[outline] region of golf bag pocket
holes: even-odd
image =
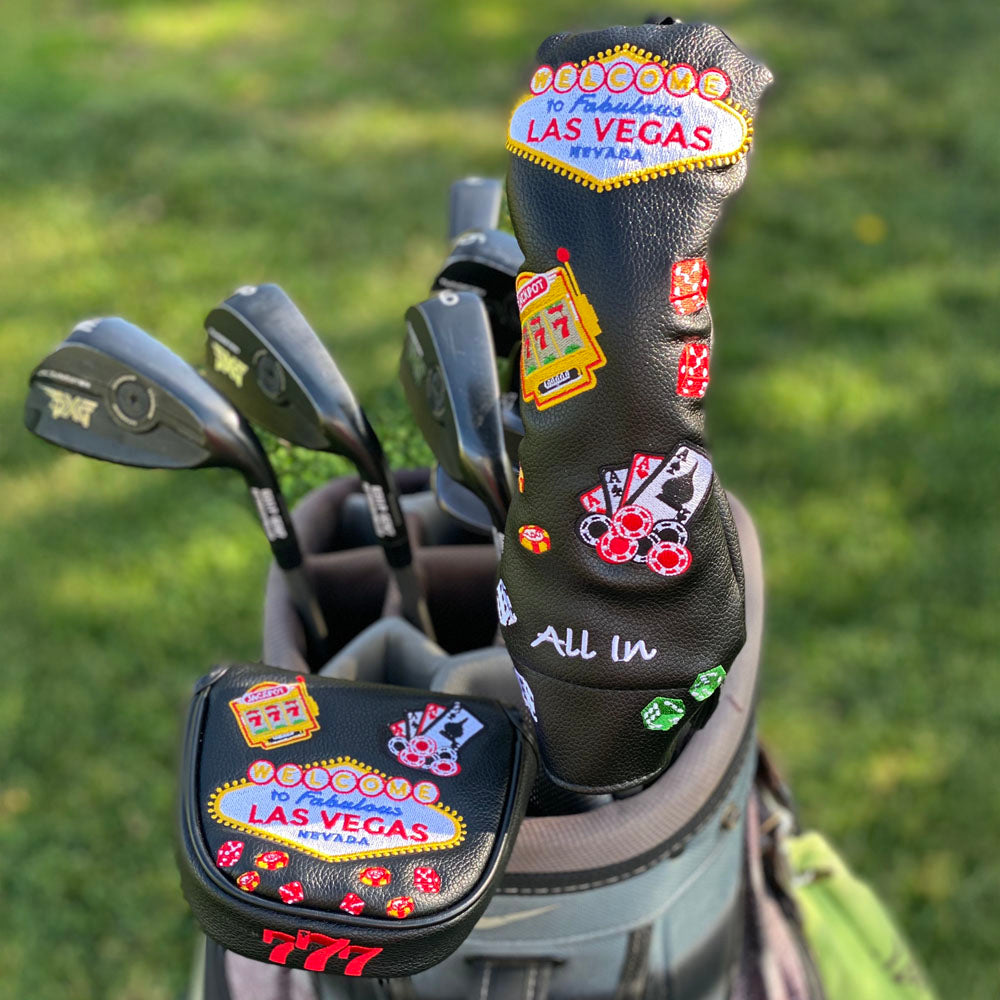
[[[397,977],[421,972],[444,959],[460,945],[486,907],[502,875],[525,809],[536,769],[536,750],[515,709],[491,700],[448,697],[426,691],[295,674],[265,665],[240,663],[220,666],[197,684],[189,712],[180,785],[179,860],[184,895],[207,934],[229,950],[263,962],[350,976]]]

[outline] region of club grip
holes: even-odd
[[[744,181],[756,104],[771,75],[713,26],[670,24],[554,36],[541,46],[538,67],[510,119],[508,205],[526,263],[515,284],[522,325],[521,386],[525,435],[519,451],[521,479],[508,519],[497,594],[501,623],[529,709],[535,718],[545,767],[559,784],[585,792],[618,790],[646,782],[665,768],[691,729],[704,724],[718,700],[719,686],[745,639],[742,562],[730,511],[705,442],[703,400],[708,386],[713,339],[708,299],[708,238],[726,198]]]

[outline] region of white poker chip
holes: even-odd
[[[602,536],[597,545],[597,553],[603,561],[614,564],[626,563],[632,560],[638,552],[639,545],[638,540],[618,534],[613,529]]]
[[[692,559],[690,551],[682,545],[667,541],[662,541],[655,544],[650,550],[647,556],[646,565],[655,573],[665,576],[675,576],[683,574],[690,566]]]
[[[584,517],[579,523],[578,530],[581,538],[587,545],[596,546],[600,539],[611,529],[611,521],[606,514],[598,513],[593,513]]]
[[[682,546],[686,545],[688,538],[687,530],[680,522],[671,520],[661,520],[654,525],[650,537],[655,541],[668,541]]]
[[[612,519],[612,527],[619,534],[631,539],[639,539],[649,534],[654,524],[653,517],[649,510],[636,504],[630,504],[619,508]]]
[[[389,740],[387,745],[389,750],[394,756],[398,756],[408,749],[409,745],[406,739],[398,736],[394,736]]]
[[[437,751],[437,758],[443,760],[458,761],[458,753],[453,747],[443,747]]]
[[[459,773],[461,769],[460,764],[456,761],[439,759],[431,764],[430,769],[432,773],[438,776],[445,777],[453,776]]]

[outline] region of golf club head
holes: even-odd
[[[449,194],[449,240],[453,240],[460,234],[473,229],[495,229],[499,221],[502,196],[502,182],[493,178],[467,177],[452,183]]]
[[[25,425],[37,435],[68,450],[123,465],[173,469],[219,466],[237,468],[253,485],[266,486],[273,478],[260,444],[237,410],[187,363],[139,328],[121,318],[104,318],[82,322],[31,374],[25,410]]]
[[[479,229],[465,232],[455,240],[450,253],[432,286],[432,290],[477,291],[485,301],[491,322],[495,354],[506,357],[520,343],[521,335],[520,317],[516,302],[515,279],[523,264],[524,258],[516,239],[510,234],[496,229]]]
[[[511,466],[504,445],[499,388],[488,317],[481,301],[474,293],[443,291],[406,311],[407,334],[400,366],[400,378],[415,419],[441,466],[452,478],[471,489],[488,507],[493,525],[502,531],[511,497],[512,481]]]
[[[249,419],[291,443],[315,450],[335,451],[365,468],[372,466],[374,452],[381,459],[381,450],[354,394],[316,333],[288,295],[276,284],[243,287],[210,312],[206,320],[208,380],[235,403]]]
[[[473,533],[489,536],[492,530],[492,520],[489,510],[480,498],[467,488],[454,480],[440,465],[435,465],[431,477],[431,487],[439,507],[443,512]]]

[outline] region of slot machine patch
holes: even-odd
[[[429,703],[420,711],[407,713],[405,718],[389,725],[391,736],[387,745],[389,752],[404,766],[428,771],[438,777],[451,777],[460,773],[459,750],[484,728],[483,723],[457,701],[449,708],[439,704]]]
[[[719,67],[667,62],[662,56],[625,43],[580,62],[538,66],[530,80],[529,91],[515,107],[510,118],[506,146],[509,151],[599,193],[677,173],[731,165],[743,158],[751,146],[754,128],[749,113],[731,97],[731,79]]]
[[[392,777],[348,756],[300,765],[287,764],[277,769],[268,761],[252,762],[245,777],[218,787],[206,803],[209,815],[216,823],[328,862],[337,862],[452,848],[464,841],[467,825],[455,811],[440,803],[438,786],[431,780],[414,783],[404,777]],[[278,871],[290,863],[287,851],[264,851],[254,859],[257,867]],[[295,768],[300,781],[291,783],[292,773],[281,774],[285,768]],[[327,778],[320,788],[319,778],[323,775]]]
[[[244,739],[250,747],[266,750],[309,739],[319,728],[317,703],[308,695],[304,678],[299,675],[294,683],[264,682],[254,685],[240,697],[229,702]]]
[[[595,372],[606,363],[606,358],[597,341],[601,331],[595,311],[581,291],[569,264],[570,252],[561,246],[556,253],[561,265],[542,273],[523,272],[516,279],[517,300],[522,326],[521,375],[522,398],[535,404],[540,411],[594,388],[597,382]]]
[[[585,511],[577,526],[580,539],[608,564],[639,563],[656,574],[667,577],[683,575],[689,568],[693,559],[686,545],[688,537],[687,525],[700,511],[712,485],[712,466],[709,458],[691,445],[680,444],[671,456],[636,452],[628,465],[604,467],[601,471],[601,482],[580,495],[579,500]]]

